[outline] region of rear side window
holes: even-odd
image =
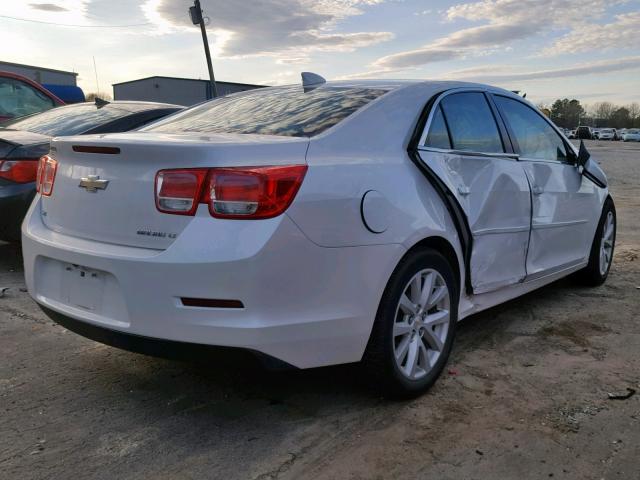
[[[426,139],[425,146],[442,149],[451,149],[451,145],[447,128],[440,105],[435,110]]]
[[[28,115],[49,109],[53,107],[55,102],[43,93],[23,82],[12,78],[0,78],[0,116],[13,117],[18,117]]]
[[[504,96],[495,96],[496,101],[515,135],[519,148],[519,154],[524,158],[550,160],[567,161],[567,154],[565,145],[560,136],[539,113],[521,102]]]
[[[489,153],[504,153],[504,149],[496,121],[484,95],[479,92],[462,92],[448,95],[441,100],[440,104],[448,126],[453,150]]]
[[[150,131],[172,133],[195,132],[204,133],[228,133],[273,135],[302,137],[316,135],[335,125],[359,109],[387,92],[385,89],[350,87],[322,87],[306,91],[301,87],[296,86],[253,90],[217,99],[189,109],[168,119],[143,129],[143,131]]]

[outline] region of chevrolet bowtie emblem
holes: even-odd
[[[89,192],[97,192],[97,190],[105,190],[109,182],[108,180],[101,180],[99,176],[93,175],[89,175],[89,176],[81,178],[79,185],[80,188],[85,188]]]

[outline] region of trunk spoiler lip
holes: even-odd
[[[271,145],[294,144],[307,144],[312,140],[308,137],[302,137],[250,134],[218,133],[207,134],[192,132],[178,133],[140,132],[130,132],[66,136],[55,137],[51,139],[53,145],[57,143],[70,145],[109,146],[117,146],[121,147],[151,145],[157,146],[182,144],[195,146],[220,145],[256,145],[260,144]]]

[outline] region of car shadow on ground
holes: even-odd
[[[212,351],[206,357],[188,361],[171,359],[161,359],[130,353],[125,354],[134,358],[143,368],[144,373],[136,380],[132,380],[129,362],[109,366],[124,375],[129,371],[129,378],[138,386],[168,399],[191,392],[191,397],[197,403],[203,398],[213,398],[221,395],[224,400],[244,399],[253,401],[256,407],[285,404],[295,399],[304,403],[306,408],[323,410],[328,400],[336,407],[343,405],[374,405],[382,400],[381,394],[364,374],[360,365],[354,364],[299,370],[294,368],[273,370],[258,358],[247,352],[230,350]],[[559,291],[572,288],[569,282],[561,281],[520,298],[467,318],[459,324],[454,351],[450,360],[450,365],[457,364],[461,355],[474,348],[501,348],[501,341],[506,342],[510,339],[500,334],[521,316],[520,312],[527,311],[530,304],[546,297],[558,295]],[[108,381],[105,388],[112,388]],[[223,414],[229,413],[225,406]],[[190,403],[186,397],[182,401]],[[126,389],[131,385],[122,385]],[[117,350],[107,347],[112,352]]]
[[[74,339],[75,344],[84,344],[79,353],[68,360],[76,364],[69,370],[78,375],[84,375],[83,364],[90,363],[101,375],[92,374],[89,384],[98,389],[103,388],[113,393],[113,389],[123,388],[122,393],[140,388],[164,404],[179,396],[182,403],[192,404],[187,397],[192,397],[193,404],[199,404],[203,398],[238,398],[259,400],[259,404],[278,405],[292,398],[307,397],[318,408],[322,408],[326,396],[334,403],[338,392],[346,404],[355,402],[376,403],[381,397],[375,387],[365,378],[359,365],[355,364],[300,370],[291,368],[272,370],[257,357],[241,350],[213,350],[204,357],[199,355],[197,361],[161,359],[118,350],[79,337]],[[500,348],[500,332],[505,330],[535,303],[543,299],[563,294],[575,288],[569,280],[561,280],[526,295],[467,318],[459,324],[455,346],[450,363],[454,365],[465,351],[475,348]],[[22,276],[21,249],[16,245],[0,244],[0,268],[5,272],[14,272],[15,277]]]

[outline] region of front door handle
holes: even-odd
[[[536,185],[532,187],[532,193],[535,195],[541,195],[544,191],[542,187]]]

